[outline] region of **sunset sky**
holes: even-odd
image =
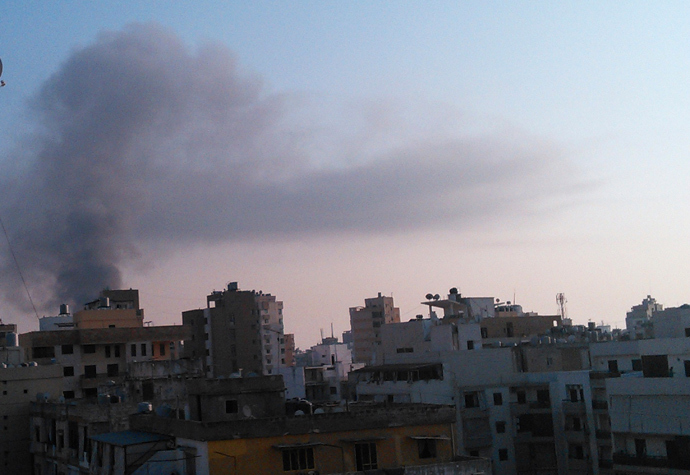
[[[205,306],[205,295],[237,280],[241,289],[269,291],[283,301],[286,331],[295,333],[298,347],[309,347],[332,325],[338,335],[349,327],[348,309],[379,293],[393,296],[405,321],[424,311],[423,296],[457,287],[463,295],[514,300],[526,310],[555,315],[557,292],[566,294],[568,315],[577,323],[596,321],[624,327],[625,313],[649,294],[668,307],[690,302],[690,186],[690,5],[685,2],[349,2],[103,1],[12,1],[0,3],[0,54],[6,86],[0,89],[0,215],[39,315],[57,314],[57,304],[94,298],[104,285],[139,288],[146,319],[158,324],[181,323],[181,311]],[[0,236],[0,318],[27,331],[38,327],[5,237]]]

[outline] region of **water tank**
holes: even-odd
[[[60,315],[69,315],[70,311],[69,310],[69,305],[67,304],[61,304],[60,307]]]
[[[18,345],[18,337],[17,333],[12,332],[8,332],[6,335],[6,346],[11,347],[17,347]]]

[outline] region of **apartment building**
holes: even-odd
[[[30,448],[30,401],[35,400],[38,394],[41,398],[44,394],[57,395],[62,392],[62,372],[60,367],[56,365],[38,365],[34,362],[17,364],[9,363],[3,363],[0,367],[0,473],[14,474],[31,473],[32,463]]]
[[[277,374],[277,369],[286,365],[285,352],[285,339],[283,321],[283,303],[277,300],[275,296],[261,292],[240,290],[236,283],[230,283],[224,291],[215,291],[208,295],[206,308],[186,311],[182,313],[183,324],[191,329],[191,335],[185,342],[185,353],[187,357],[203,359],[208,378],[225,377],[238,374]]]
[[[379,292],[377,297],[365,299],[365,307],[353,307],[349,309],[353,346],[353,361],[368,364],[374,361],[377,349],[381,342],[381,335],[380,330],[382,325],[392,323],[400,323],[400,309],[394,306],[393,297],[388,297],[384,296]]]
[[[455,417],[454,408],[442,406],[414,405],[388,406],[352,405],[348,411],[310,415],[201,424],[195,421],[167,420],[150,415],[132,417],[131,426],[136,431],[175,438],[170,446],[190,455],[194,465],[179,473],[256,475],[282,473],[319,473],[338,474],[372,472],[428,475],[442,473],[466,474],[479,473],[492,474],[489,460],[471,457],[454,458],[453,422]]]
[[[599,473],[590,460],[597,458],[597,447],[594,435],[590,430],[594,425],[589,378],[589,371],[558,371],[531,373],[521,372],[517,348],[506,347],[486,349],[479,351],[443,351],[418,354],[410,353],[398,354],[397,363],[388,358],[385,365],[368,366],[355,372],[351,376],[356,383],[357,398],[361,401],[454,404],[457,412],[456,437],[457,454],[491,458],[496,473],[509,474],[552,473],[564,474],[569,473],[578,474]]]

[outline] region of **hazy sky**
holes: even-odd
[[[424,311],[422,296],[458,287],[463,295],[499,297],[543,314],[556,314],[556,293],[565,292],[569,314],[576,323],[603,321],[624,327],[625,312],[649,294],[668,307],[689,302],[690,104],[690,7],[684,2],[213,2],[8,1],[0,4],[0,54],[6,86],[0,89],[0,213],[40,315],[56,314],[58,303],[92,298],[103,285],[139,288],[147,319],[159,324],[181,323],[180,311],[204,306],[206,294],[236,280],[242,289],[268,291],[284,301],[286,331],[296,333],[298,347],[310,347],[332,323],[338,334],[349,327],[348,309],[379,293],[393,295],[405,321]],[[26,331],[38,327],[3,235],[0,241],[0,317]]]

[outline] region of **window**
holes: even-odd
[[[105,348],[105,356],[106,358],[110,358],[111,356],[111,349],[110,345],[106,345]]]
[[[481,330],[481,338],[485,338],[484,339],[488,338],[488,329],[485,327],[481,327],[480,332]]]
[[[314,459],[313,448],[301,448],[299,449],[283,450],[283,471],[304,470],[314,469]]]
[[[73,354],[73,345],[69,344],[67,344],[61,346],[61,353],[64,355]]]
[[[97,372],[96,365],[87,365],[85,366],[84,367],[84,378],[96,378],[97,376]]]
[[[618,372],[618,364],[617,360],[608,360],[608,368],[609,372]]]
[[[97,397],[98,393],[97,392],[97,388],[85,388],[83,391],[83,393],[84,397],[88,398],[93,397]]]
[[[166,347],[165,343],[160,343],[160,351],[159,349],[160,356],[165,356],[166,354]]]
[[[467,349],[469,350],[473,350],[474,348],[474,341],[470,340],[468,340],[467,343]]]
[[[225,410],[226,414],[234,414],[238,413],[238,401],[236,400],[226,400],[225,403]]]
[[[526,392],[524,391],[517,391],[517,402],[520,404],[526,404]]]
[[[634,439],[635,441],[635,448],[636,456],[639,457],[645,457],[647,453],[646,440],[647,439]]]
[[[355,444],[355,448],[356,470],[358,471],[378,469],[377,461],[376,444],[372,442],[367,443],[359,443]]]
[[[497,434],[498,433],[505,433],[506,429],[506,422],[504,421],[496,421],[495,425]]]
[[[136,345],[137,344],[132,344],[131,347],[131,355],[132,357],[136,357],[137,356]]]
[[[79,437],[78,424],[77,422],[69,421],[68,424],[68,447],[71,449],[78,450],[79,446]]]
[[[541,389],[537,390],[537,400],[540,405],[540,407],[545,407],[549,405],[550,405],[550,393],[548,389]]]
[[[74,376],[74,367],[70,366],[66,366],[64,367],[63,368],[63,376],[66,377]]]
[[[690,360],[684,360],[684,364],[685,374],[686,377],[690,377]]]
[[[147,347],[146,343],[142,343],[141,346],[141,356],[146,356],[147,354]]]
[[[119,367],[117,363],[115,364],[108,364],[107,367],[107,375],[110,377],[114,377],[119,375]]]
[[[493,397],[494,405],[499,406],[503,404],[503,402],[502,393],[498,392],[499,393],[493,393]]]
[[[51,358],[55,356],[55,354],[54,347],[34,347],[32,350],[33,358]]]
[[[63,396],[66,400],[73,399],[74,399],[75,395],[74,391],[63,391]]]
[[[632,362],[632,370],[635,371],[642,371],[642,360],[640,359],[633,359]]]
[[[578,460],[584,459],[584,450],[582,445],[578,444],[570,444],[569,451],[569,458],[574,459],[580,459]]]
[[[418,454],[420,459],[437,458],[436,439],[417,439],[418,447]]]
[[[502,461],[507,461],[508,459],[508,450],[504,448],[505,449],[499,449],[499,460]]]
[[[685,328],[685,335],[686,337],[690,337],[690,328]]]
[[[469,393],[465,393],[464,397],[465,401],[465,407],[468,408],[474,408],[479,407],[479,396],[477,392],[471,392]]]
[[[82,348],[82,352],[85,354],[93,354],[96,352],[96,348],[95,345],[94,345],[88,344],[90,345],[83,345]]]
[[[120,356],[120,345],[114,345],[114,356],[117,358],[121,357]]]

